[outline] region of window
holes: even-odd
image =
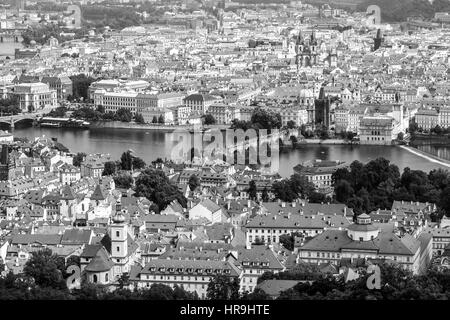
[[[116,231],[116,237],[120,237],[120,232],[118,231]]]
[[[106,273],[105,276],[105,282],[108,282],[108,277],[109,279],[108,274],[109,273]]]
[[[120,251],[120,247],[118,245],[116,248],[117,253],[118,252]]]
[[[94,274],[93,277],[93,282],[96,283],[97,283],[98,279],[97,280],[97,275]]]

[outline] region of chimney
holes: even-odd
[[[282,202],[281,205],[281,207],[284,207],[282,208],[286,207],[286,203],[284,202]]]
[[[251,201],[249,198],[247,202],[247,206],[250,210],[251,206]]]
[[[292,203],[292,207],[296,207],[296,202],[294,200]]]
[[[227,207],[228,210],[230,210],[231,206],[231,200],[228,200]]]

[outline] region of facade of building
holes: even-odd
[[[402,132],[400,128],[400,123],[396,122],[396,120],[391,117],[387,116],[366,116],[361,119],[360,126],[360,143],[370,145],[391,145],[393,140],[397,139],[399,133]]]
[[[419,274],[423,268],[420,264],[421,256],[429,253],[421,251],[421,242],[417,239],[408,234],[400,238],[393,232],[393,224],[373,224],[369,215],[363,213],[357,217],[357,222],[347,227],[347,230],[327,230],[312,239],[299,248],[298,258],[305,262],[314,263],[331,263],[337,265],[339,260],[343,258],[358,259],[356,258],[375,259],[385,259],[394,261],[415,274]]]
[[[294,166],[294,172],[306,177],[309,182],[313,183],[317,190],[317,191],[325,194],[329,194],[333,192],[332,180],[332,176],[334,172],[339,169],[347,167],[347,164],[345,162],[335,161],[315,160],[313,161],[308,161],[300,165]]]
[[[37,82],[39,83],[27,83],[19,84],[14,86],[14,91],[13,95],[17,96],[19,100],[19,107],[23,112],[34,111],[40,110],[44,108],[57,108],[57,91],[50,89],[48,84]]]
[[[300,204],[298,204],[298,211],[292,212],[297,206],[297,204],[289,211],[259,215],[254,217],[245,225],[246,231],[246,244],[249,245],[260,242],[267,244],[278,243],[281,235],[298,233],[304,236],[311,237],[318,235],[327,229],[345,229],[350,223],[346,217],[338,215],[305,214]]]
[[[133,268],[130,274],[130,281],[139,288],[148,288],[153,284],[163,284],[172,287],[178,286],[188,291],[197,293],[200,298],[205,299],[208,285],[211,279],[218,275],[223,275],[240,279],[243,272],[228,261],[186,260],[177,260],[155,259],[148,262],[144,268],[140,267]]]

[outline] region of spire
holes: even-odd
[[[9,155],[8,145],[4,144],[2,145],[1,156],[0,163],[6,165],[10,164]]]
[[[300,29],[297,39],[297,44],[301,44],[303,41],[303,37]]]
[[[99,200],[99,201],[107,199],[104,193],[99,184],[98,183],[90,199],[93,200]]]

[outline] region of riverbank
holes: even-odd
[[[398,146],[407,151],[423,158],[429,161],[434,163],[438,163],[440,165],[450,168],[450,161],[443,159],[414,148],[402,145]]]
[[[299,145],[304,144],[317,144],[336,145],[344,145],[357,144],[355,143],[347,140],[341,139],[323,139],[325,140],[317,139],[305,139],[298,142]]]
[[[410,144],[413,145],[421,145],[425,144],[440,145],[445,145],[450,144],[450,136],[448,135],[442,135],[418,134],[414,134],[414,135],[411,139]]]
[[[221,130],[229,127],[225,125],[214,125],[201,127],[193,125],[170,125],[140,124],[131,122],[109,121],[99,121],[97,122],[92,122],[89,129],[102,129],[104,128],[117,129],[140,130],[155,131],[167,133],[170,133],[176,130],[184,130],[188,131],[206,129],[219,129]]]

